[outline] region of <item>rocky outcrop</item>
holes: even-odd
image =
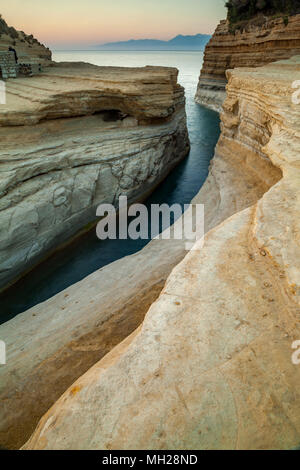
[[[29,78],[22,78],[7,81],[7,104],[0,107],[0,266],[0,287],[4,286],[29,269],[49,253],[96,219],[96,207],[103,202],[117,205],[119,195],[127,195],[130,202],[144,198],[190,150],[186,125],[184,90],[177,82],[177,69],[150,67],[138,69],[99,67],[86,64],[55,64],[46,68],[42,74]]]
[[[228,93],[222,116],[222,134],[209,178],[201,192],[200,199],[211,194],[215,198],[207,202],[208,226],[220,222],[222,212],[231,216],[206,234],[204,247],[191,251],[173,271],[157,301],[151,306],[141,327],[73,384],[41,420],[35,432],[24,448],[29,449],[285,449],[300,446],[300,394],[299,390],[300,368],[292,363],[292,342],[300,338],[299,208],[300,196],[300,140],[299,129],[300,107],[292,102],[292,81],[300,79],[300,58],[255,69],[238,69],[228,73]],[[252,207],[242,210],[241,198]],[[233,184],[240,193],[234,197]]]
[[[222,104],[225,98],[226,76],[226,70],[238,67],[257,67],[280,60],[289,58],[296,54],[300,54],[300,14],[289,17],[288,25],[283,18],[266,18],[260,26],[250,23],[241,30],[232,31],[228,20],[221,21],[212,38],[206,47],[203,68],[202,68],[195,101],[217,111],[221,111]]]
[[[4,19],[0,17],[0,51],[7,51],[9,47],[13,47],[16,50],[18,57],[20,63],[24,62],[25,64],[30,59],[31,62],[34,61],[44,64],[50,63],[52,55],[50,49],[49,49],[43,45],[36,39],[31,35],[27,35],[22,31],[18,31],[14,28],[8,26]]]

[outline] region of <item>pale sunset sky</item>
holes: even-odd
[[[226,16],[225,0],[53,0],[49,1],[41,0],[0,0],[0,12],[8,24],[28,34],[32,34],[40,41],[53,48],[68,47],[101,44],[106,42],[133,39],[170,39],[178,34],[191,35],[199,33],[212,33],[218,22]]]

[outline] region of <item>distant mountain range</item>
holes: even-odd
[[[153,50],[203,50],[211,37],[210,35],[202,34],[197,34],[195,35],[179,35],[168,41],[152,39],[133,40],[118,42],[113,42],[94,46],[95,49],[116,50]]]

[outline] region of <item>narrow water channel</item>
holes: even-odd
[[[220,134],[218,114],[194,103],[198,77],[202,61],[202,54],[198,52],[91,52],[58,52],[54,54],[54,60],[61,61],[87,61],[99,65],[128,66],[161,65],[177,67],[180,71],[179,81],[185,88],[186,93],[188,125],[191,144],[191,150],[188,158],[179,164],[144,203],[149,206],[154,203],[159,204],[188,204],[201,188],[207,176],[209,164],[214,153],[214,149]],[[9,289],[0,295],[0,324],[5,322],[22,312],[35,305],[46,300],[69,286],[79,281],[96,270],[121,258],[139,251],[147,244],[148,240],[116,240],[98,241],[95,228],[45,261]]]

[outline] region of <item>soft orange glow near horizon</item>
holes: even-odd
[[[33,35],[40,41],[51,47],[59,46],[90,45],[101,44],[106,42],[148,38],[161,39],[169,39],[179,34],[212,33],[219,20],[225,17],[224,0],[218,0],[203,1],[197,0],[154,0],[150,1],[136,0],[115,0],[111,2],[100,0],[52,0],[48,2],[44,0],[11,0],[1,6],[1,14],[9,25]]]

